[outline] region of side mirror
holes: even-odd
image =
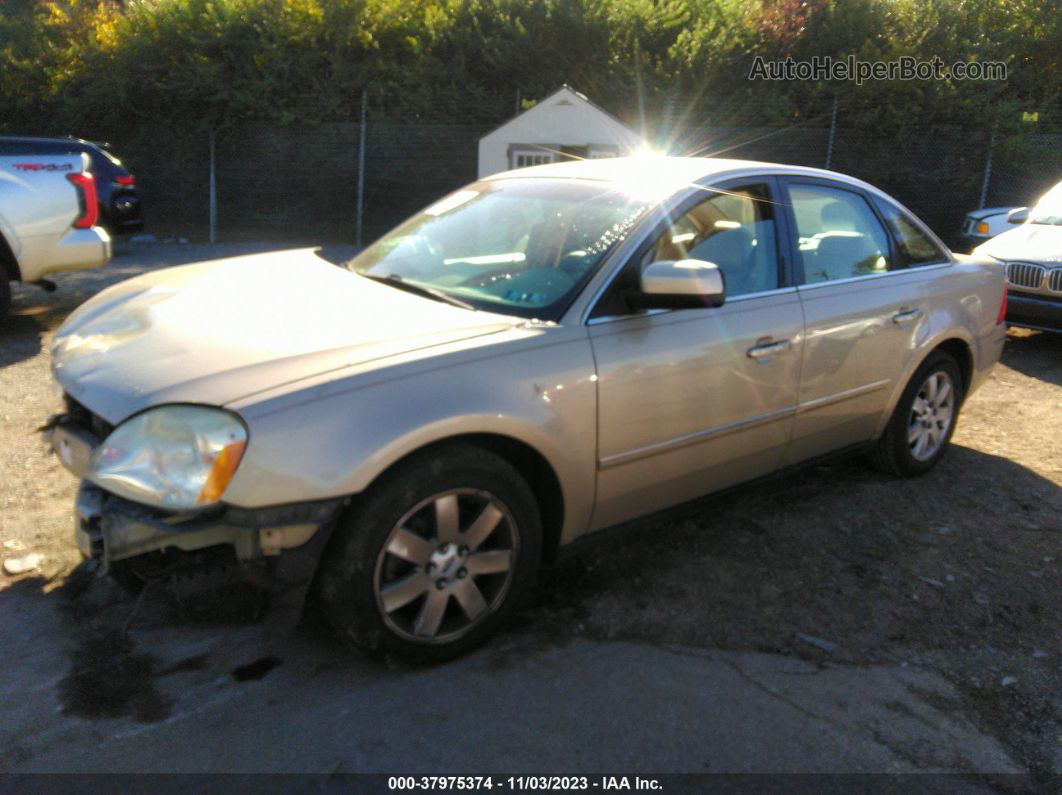
[[[1028,220],[1029,214],[1029,207],[1020,207],[1009,211],[1007,215],[1007,223],[1016,225],[1024,223]]]
[[[723,273],[714,263],[693,259],[651,262],[642,272],[640,280],[640,292],[628,295],[628,299],[638,308],[647,309],[659,308],[676,309],[715,307],[721,306],[725,300],[725,282]]]

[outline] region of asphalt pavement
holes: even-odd
[[[535,631],[514,629],[467,658],[429,668],[392,667],[353,655],[311,624],[278,641],[267,641],[259,626],[162,625],[129,631],[126,649],[110,648],[107,676],[89,687],[112,689],[122,673],[138,670],[144,675],[111,702],[111,715],[97,714],[71,694],[71,677],[93,652],[56,593],[45,594],[32,578],[5,592],[0,613],[3,733],[0,740],[0,772],[262,772],[510,775],[522,773],[946,772],[1023,773],[998,743],[963,717],[960,698],[950,684],[932,672],[902,667],[855,667],[812,663],[787,656],[584,639],[561,640]]]

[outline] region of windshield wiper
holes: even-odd
[[[355,271],[360,276],[416,294],[456,306],[471,311],[476,311],[474,306],[453,296],[442,290],[407,281],[397,274],[385,276],[364,273]]]

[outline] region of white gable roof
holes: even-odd
[[[591,146],[614,148],[616,154],[628,154],[643,146],[642,139],[613,116],[594,104],[584,95],[565,85],[552,94],[482,137],[479,143],[479,173],[481,177],[509,168],[508,154],[510,147],[528,147]]]

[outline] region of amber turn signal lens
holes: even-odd
[[[217,501],[227,486],[240,462],[246,445],[246,441],[236,441],[224,447],[215,459],[209,476],[197,498],[197,504],[209,504]]]

